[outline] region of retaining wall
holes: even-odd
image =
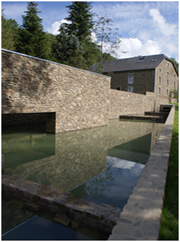
[[[111,78],[105,76],[64,65],[14,52],[2,49],[2,103],[3,125],[12,125],[16,124],[40,122],[46,122],[46,132],[57,133],[108,125],[108,120],[117,118],[121,115],[131,114],[139,114],[144,115],[144,111],[158,111],[160,104],[167,104],[168,98],[161,98],[157,95],[148,91],[145,95],[110,89]],[[46,113],[42,119],[41,114]],[[38,117],[38,112],[41,116]],[[33,113],[35,115],[29,115]]]
[[[171,145],[172,132],[174,119],[174,114],[175,106],[172,106],[171,110],[164,126],[156,144],[147,163],[140,176],[132,193],[129,198],[128,202],[124,207],[115,227],[113,228],[112,233],[109,238],[109,240],[158,240],[161,220],[162,211],[164,196],[168,166],[169,156]]]
[[[109,110],[109,99],[110,77],[105,76],[78,69],[29,56],[6,50],[2,50],[2,114],[23,113],[49,113],[46,120],[48,124],[47,131],[55,133],[106,125],[108,124]]]
[[[146,92],[146,95],[122,91],[111,89],[110,92],[110,102],[109,119],[114,119],[119,118],[120,115],[129,115],[127,114],[134,115],[144,115],[145,111],[159,111],[160,104],[167,104],[168,102],[167,98],[162,98],[151,92]]]

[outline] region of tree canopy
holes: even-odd
[[[1,40],[2,48],[7,49],[14,51],[16,50],[16,49],[15,45],[16,47],[17,37],[18,25],[16,21],[13,19],[6,19],[4,15],[3,11],[2,9],[1,24],[2,27],[1,32]]]
[[[18,33],[18,39],[16,47],[17,51],[34,56],[47,59],[49,57],[51,49],[50,48],[50,43],[45,32],[43,30],[42,19],[38,17],[37,13],[39,13],[37,6],[38,6],[38,3],[32,2],[28,2],[27,11],[25,11],[26,15],[22,15],[23,21],[23,25],[19,28]]]
[[[63,24],[59,26],[59,35],[54,35],[43,30],[43,21],[38,15],[39,11],[37,2],[28,2],[27,6],[27,10],[23,16],[22,14],[22,26],[18,26],[17,22],[12,19],[6,19],[2,13],[2,46],[3,48],[38,57],[73,66],[79,68],[88,70],[93,64],[98,63],[101,59],[105,60],[114,59],[110,53],[101,53],[101,47],[91,39],[94,24],[93,19],[94,14],[91,11],[91,2],[72,2],[72,4],[68,6],[68,15],[66,19],[70,24]]]
[[[79,38],[80,42],[84,39],[91,36],[91,30],[93,26],[93,20],[92,22],[93,15],[90,11],[91,7],[91,3],[85,2],[74,2],[71,5],[67,6],[69,15],[69,16],[65,19],[71,22],[70,24],[66,24],[68,34],[73,34]]]

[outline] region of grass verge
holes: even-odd
[[[175,108],[175,112],[173,129],[171,146],[169,162],[167,178],[166,183],[165,195],[162,213],[160,232],[159,236],[159,240],[178,240],[178,146],[179,141],[178,143],[179,132],[178,128],[179,114],[179,104],[176,104]]]

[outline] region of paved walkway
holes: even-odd
[[[160,226],[164,195],[168,167],[169,155],[171,144],[172,131],[174,119],[174,114],[175,106],[173,106],[164,126],[159,138],[149,159],[146,166],[143,171],[134,189],[117,222],[117,225],[113,229],[111,234],[108,240],[158,240]]]

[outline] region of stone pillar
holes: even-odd
[[[53,113],[46,113],[46,132],[49,133],[56,133],[56,114],[55,112]]]

